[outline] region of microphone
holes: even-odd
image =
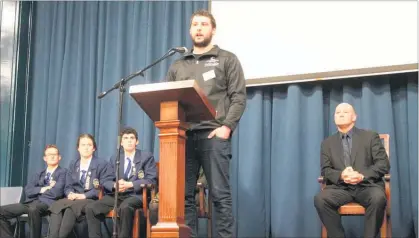
[[[179,53],[187,53],[188,51],[189,50],[185,47],[174,47],[176,48],[172,48],[171,50],[176,52]]]
[[[98,97],[100,99],[102,98],[110,92],[115,89],[123,87],[128,81],[135,77],[139,75],[144,77],[144,72],[148,69],[152,67],[163,60],[175,54],[175,53],[179,53],[183,54],[188,52],[188,49],[185,47],[174,47],[169,50],[166,54],[159,59],[138,72],[133,73],[126,77],[116,82],[111,88],[106,91],[102,92]]]

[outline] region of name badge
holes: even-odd
[[[214,70],[209,70],[211,71],[208,71],[202,74],[204,81],[211,80],[209,79],[214,79],[216,77],[215,72]]]

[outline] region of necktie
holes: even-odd
[[[131,161],[128,157],[127,161],[128,159],[128,164],[124,174],[124,179],[127,180],[128,180],[131,169]]]
[[[348,135],[344,133],[342,141],[343,149],[343,155],[345,167],[351,166],[350,153],[349,143],[348,139]]]
[[[86,172],[88,171],[85,170],[80,171],[82,172],[82,175],[80,181],[81,184],[84,185],[86,181]]]
[[[44,185],[48,185],[50,181],[51,173],[49,172],[48,171],[44,179]]]

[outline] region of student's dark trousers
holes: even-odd
[[[88,227],[89,235],[90,238],[94,238],[101,237],[101,222],[109,212],[113,209],[114,205],[114,196],[106,195],[101,199],[86,205],[85,210]],[[135,196],[128,196],[118,195],[118,213],[119,217],[118,238],[128,238],[132,236],[133,218],[134,218],[135,210],[142,206],[142,201],[139,197]]]
[[[0,234],[2,238],[6,238],[13,237],[13,231],[9,219],[16,218],[24,214],[28,214],[29,225],[30,229],[30,238],[41,238],[42,217],[46,215],[48,210],[48,205],[38,200],[35,200],[27,203],[21,203],[6,205],[0,207]]]

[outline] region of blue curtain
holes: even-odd
[[[67,166],[71,160],[77,156],[76,141],[79,133],[91,133],[95,136],[98,146],[97,155],[108,158],[116,152],[118,127],[117,123],[119,92],[115,90],[102,99],[97,99],[98,95],[112,86],[120,79],[143,68],[162,56],[172,47],[191,45],[189,35],[190,16],[195,10],[209,7],[207,1],[161,1],[157,2],[147,1],[137,1],[117,2],[36,2],[35,9],[32,62],[32,71],[33,91],[31,121],[31,142],[29,160],[29,173],[44,166],[42,159],[44,145],[54,143],[58,145],[63,156],[62,165]],[[140,148],[155,153],[158,160],[157,134],[152,122],[131,97],[128,92],[129,85],[158,82],[163,79],[170,64],[177,56],[172,56],[146,72],[144,77],[134,78],[127,84],[123,107],[123,125],[135,127],[139,131]]]
[[[313,196],[321,190],[316,178],[320,175],[320,144],[323,139],[336,132],[333,117],[335,107],[342,102],[353,103],[358,115],[357,127],[390,134],[391,192],[392,197],[391,206],[393,237],[417,237],[418,151],[418,83],[417,72],[397,75],[381,76],[366,78],[309,83],[282,85],[270,87],[248,88],[248,105],[238,128],[233,137],[232,182],[238,237],[320,237],[321,225],[313,204]],[[357,217],[343,218],[343,222],[348,237],[362,237],[363,218]]]

